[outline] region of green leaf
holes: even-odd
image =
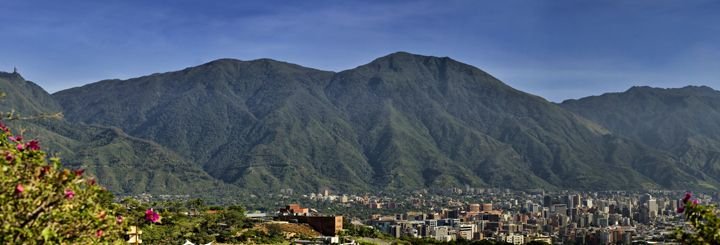
[[[51,227],[46,227],[42,230],[41,235],[43,237],[44,241],[48,241],[55,236],[55,232],[54,231],[49,228]]]

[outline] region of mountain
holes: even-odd
[[[371,183],[364,176],[362,166],[363,156],[357,152],[352,143],[343,141],[351,128],[325,98],[323,89],[333,73],[266,59],[245,62],[236,60],[224,59],[180,71],[160,74],[122,81],[110,80],[56,93],[54,97],[63,103],[68,119],[76,121],[119,126],[132,135],[150,139],[168,147],[200,164],[212,175],[227,182],[251,189],[283,186],[310,189],[338,184],[344,189],[367,189]],[[326,177],[324,173],[341,172],[357,175]],[[333,124],[335,128],[326,128],[325,124]]]
[[[684,88],[668,89],[645,87],[634,87],[622,93],[611,93],[574,100],[564,101],[561,106],[598,123],[618,134],[658,150],[669,152],[680,161],[682,166],[708,176],[720,176],[720,123],[720,93],[708,87],[689,86]]]
[[[707,187],[717,186],[717,179],[680,166],[672,154],[611,133],[607,128],[536,96],[516,90],[477,68],[447,58],[423,56],[400,52],[377,59],[366,65],[337,73],[318,70],[267,59],[248,61],[224,59],[179,71],[157,74],[126,80],[106,80],[52,94],[70,122],[115,126],[132,136],[153,141],[177,153],[219,180],[255,191],[292,187],[301,191],[326,187],[339,190],[390,190],[458,186],[462,185],[523,188],[616,189]]]
[[[4,95],[0,105],[5,113],[12,111],[20,112],[20,116],[25,116],[47,114],[57,113],[62,111],[61,107],[46,91],[36,84],[26,80],[17,72],[12,73],[0,72],[0,90]],[[26,112],[29,115],[21,115]]]
[[[38,117],[44,115],[53,115],[61,111],[59,104],[46,92],[34,83],[25,80],[20,74],[0,72],[0,90],[7,95],[0,101],[0,111],[6,112],[13,111],[22,119],[6,121],[16,133],[22,133],[25,138],[39,138],[44,150],[61,158],[67,168],[85,168],[89,174],[96,176],[101,184],[117,194],[138,194],[142,193],[165,194],[181,194],[214,193],[237,191],[234,187],[225,185],[211,177],[201,169],[169,150],[153,142],[129,136],[117,128],[94,125],[72,124],[61,119]]]

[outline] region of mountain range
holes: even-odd
[[[18,74],[0,72],[0,90],[6,94],[0,101],[0,111],[7,113],[12,111],[17,119],[5,121],[15,133],[24,135],[26,139],[36,138],[40,140],[42,148],[52,155],[60,157],[66,167],[74,169],[84,169],[96,176],[104,186],[116,193],[123,194],[157,193],[168,194],[211,193],[215,195],[223,193],[234,193],[238,191],[237,187],[225,184],[215,179],[198,167],[157,143],[128,135],[116,127],[71,123],[65,120],[52,117],[47,118],[43,115],[54,115],[63,110],[50,95],[34,83],[27,81]]]
[[[17,74],[0,73],[0,89],[8,93],[1,109],[33,114],[61,111],[66,117],[61,120],[19,120],[35,130],[37,137],[47,140],[51,150],[88,169],[113,191],[120,193],[186,193],[245,190],[258,192],[283,188],[310,191],[326,188],[339,191],[406,190],[460,186],[592,190],[641,189],[718,189],[720,181],[720,92],[706,87],[663,89],[636,87],[622,93],[612,93],[555,104],[537,96],[514,89],[482,70],[446,57],[432,57],[399,52],[382,57],[362,66],[339,72],[324,71],[268,59],[246,61],[223,59],[173,72],[161,73],[125,80],[106,80],[49,94]]]

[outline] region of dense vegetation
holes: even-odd
[[[644,87],[634,87],[622,93],[611,93],[574,100],[564,101],[561,106],[593,121],[610,130],[615,134],[627,138],[651,148],[666,152],[674,158],[676,163],[671,169],[661,168],[649,164],[642,172],[651,173],[665,174],[669,177],[659,183],[668,186],[676,186],[675,181],[691,180],[703,185],[718,187],[717,182],[720,176],[720,122],[720,93],[708,87],[699,87],[689,86],[683,88],[667,89]],[[685,179],[676,178],[679,168],[692,175]]]
[[[145,244],[181,244],[188,240],[197,243],[205,244],[210,242],[239,243],[251,239],[260,240],[285,239],[276,234],[269,234],[253,231],[246,234],[241,232],[253,227],[253,222],[246,219],[243,207],[231,205],[224,207],[211,207],[206,205],[202,199],[195,199],[187,201],[144,203],[128,198],[119,203],[127,210],[129,218],[134,216],[135,220],[127,220],[131,224],[138,224],[143,233],[141,238]],[[159,212],[162,219],[158,222],[146,222],[144,213],[151,208]]]
[[[0,121],[0,171],[0,219],[3,223],[0,227],[0,243],[5,244],[58,244],[62,243],[83,244],[118,241],[122,237],[125,224],[122,219],[120,206],[112,203],[112,194],[95,183],[95,179],[86,177],[83,169],[71,170],[62,167],[58,158],[47,158],[46,153],[41,150],[40,142],[34,139],[28,140],[16,134]]]
[[[154,142],[130,136],[118,128],[95,125],[87,125],[68,122],[59,117],[60,107],[49,94],[33,83],[25,80],[18,74],[0,72],[0,91],[4,91],[5,96],[0,102],[0,109],[5,115],[19,120],[7,121],[8,125],[16,129],[23,137],[43,139],[44,149],[52,156],[62,157],[66,167],[84,169],[90,174],[99,177],[101,184],[116,194],[137,194],[144,193],[167,194],[189,194],[207,197],[228,195],[238,193],[238,188],[225,184],[213,178],[200,168],[172,151]]]
[[[177,201],[173,202],[147,203],[128,198],[118,203],[113,202],[113,194],[97,183],[97,179],[87,173],[85,169],[66,169],[56,157],[48,158],[47,153],[41,150],[41,143],[35,139],[29,140],[15,133],[0,120],[0,171],[0,219],[3,224],[0,228],[0,244],[125,244],[125,234],[128,226],[136,226],[144,233],[140,238],[147,244],[179,244],[187,240],[205,243],[211,242],[238,243],[254,242],[272,244],[286,241],[288,239],[281,227],[269,225],[266,230],[254,229],[255,221],[246,219],[244,207],[239,206],[211,207],[206,205],[202,198],[183,202]]]
[[[244,61],[224,59],[175,72],[163,73],[127,80],[108,80],[59,92],[53,95],[70,121],[116,126],[133,136],[152,140],[186,158],[215,178],[254,191],[292,187],[299,191],[313,191],[325,187],[343,191],[411,189],[470,185],[519,188],[619,189],[716,187],[719,182],[714,178],[693,180],[694,170],[681,167],[671,153],[627,139],[541,98],[514,89],[477,68],[446,58],[394,53],[357,68],[337,73],[321,71],[267,59]]]

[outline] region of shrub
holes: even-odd
[[[686,226],[678,229],[677,234],[678,240],[685,244],[720,244],[720,212],[712,205],[701,205],[698,200],[691,200],[692,196],[690,193],[686,193],[685,197],[683,198],[681,207],[678,208],[678,213],[683,213],[686,222]]]
[[[58,158],[48,158],[40,148],[40,143],[36,140],[24,141],[20,135],[13,135],[12,131],[0,122],[0,192],[0,219],[3,223],[0,227],[0,244],[34,243],[47,243],[51,244],[64,243],[80,244],[121,242],[124,229],[121,216],[116,216],[119,206],[112,203],[112,194],[97,184],[94,179],[84,176],[84,170],[71,170],[63,168]]]

